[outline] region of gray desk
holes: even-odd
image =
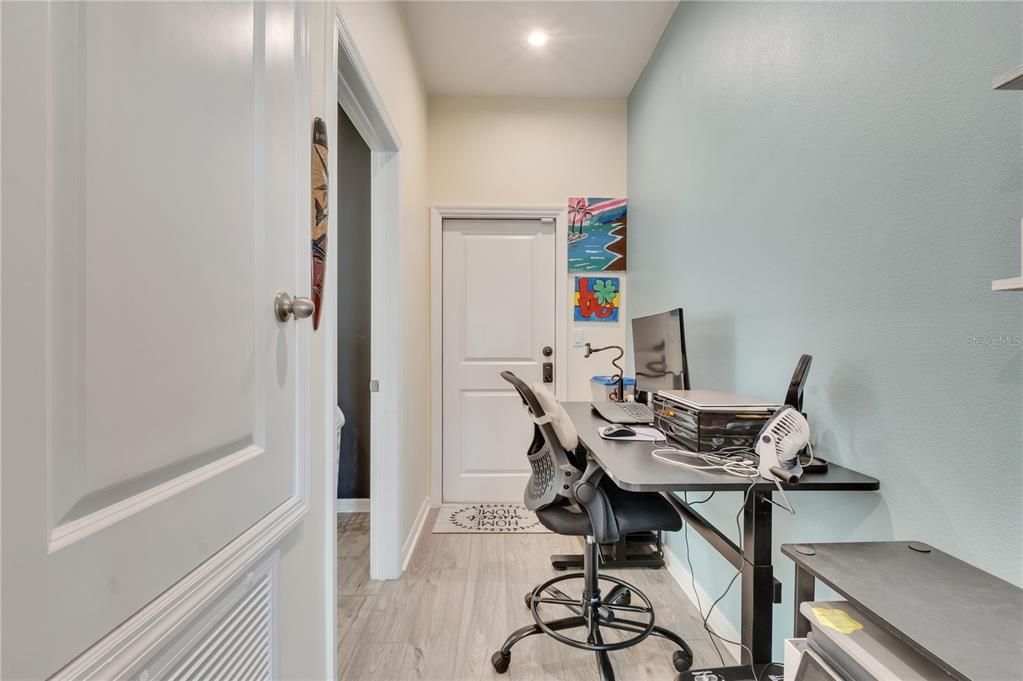
[[[640,492],[703,491],[745,491],[750,483],[740,478],[719,471],[698,471],[660,461],[649,455],[656,443],[606,440],[597,435],[597,428],[609,424],[593,410],[589,402],[565,402],[564,406],[576,427],[582,443],[616,485],[626,490]],[[870,491],[879,489],[879,480],[831,463],[826,473],[806,474],[799,483],[782,487],[787,491]],[[773,483],[764,480],[756,485],[755,490],[768,491],[776,489]]]
[[[781,585],[773,576],[771,524],[773,482],[757,482],[744,505],[742,550],[723,533],[687,504],[668,494],[691,528],[702,536],[737,569],[742,568],[741,641],[751,653],[743,652],[743,662],[761,665],[771,662],[773,604],[781,602]],[[597,428],[608,423],[592,410],[589,402],[568,402],[563,405],[575,424],[582,444],[611,480],[622,489],[640,492],[723,491],[746,491],[750,482],[722,472],[699,471],[659,461],[651,456],[651,442],[603,440],[597,433]],[[830,463],[827,473],[808,474],[797,484],[783,486],[788,491],[868,491],[880,488],[878,480]]]
[[[894,542],[797,544],[783,545],[782,552],[796,563],[796,636],[805,636],[809,624],[798,612],[799,603],[814,599],[814,581],[819,580],[836,591],[892,634],[905,642],[960,681],[1007,681],[1023,678],[1023,590],[921,542]],[[925,553],[912,549],[911,545],[930,551]]]

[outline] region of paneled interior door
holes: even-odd
[[[543,363],[555,363],[555,227],[553,221],[525,220],[458,220],[444,220],[442,241],[443,425],[443,499],[449,502],[520,502],[529,473],[526,451],[532,438],[532,427],[517,392],[499,374],[508,369],[530,384],[544,381]],[[554,392],[553,375],[546,386]]]
[[[48,677],[262,518],[301,497],[296,463],[303,452],[309,320],[278,322],[272,311],[277,291],[309,296],[309,104],[304,10],[288,3],[2,3],[2,490],[2,678],[37,679]]]

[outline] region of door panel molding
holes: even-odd
[[[563,359],[557,362],[555,373],[556,397],[565,400],[567,381],[568,334],[567,314],[568,306],[567,253],[567,207],[552,205],[493,205],[439,204],[431,206],[430,246],[431,266],[430,274],[431,291],[441,291],[443,286],[443,235],[445,219],[496,219],[553,221],[555,226],[555,356]],[[443,455],[442,415],[443,393],[443,311],[441,305],[435,303],[431,308],[431,354],[430,358],[431,394],[431,439],[430,444],[431,466],[431,498],[436,508],[442,503]]]
[[[183,631],[235,582],[244,577],[298,524],[309,510],[308,503],[294,495],[205,562],[55,674],[50,681],[80,681],[97,678],[113,681],[135,675],[177,635]]]
[[[230,425],[177,443],[166,437],[156,461],[143,446],[133,446],[97,430],[96,405],[129,393],[113,371],[104,371],[124,358],[124,353],[104,352],[94,335],[108,332],[110,320],[130,319],[145,298],[131,285],[159,272],[140,253],[161,253],[178,235],[125,238],[108,217],[123,212],[142,213],[130,191],[94,190],[105,196],[112,193],[118,200],[98,200],[90,195],[87,168],[107,166],[122,152],[112,143],[121,133],[92,123],[99,117],[92,88],[119,90],[119,86],[100,81],[81,60],[67,59],[68,55],[90,55],[90,9],[82,3],[48,14],[48,39],[42,51],[53,81],[44,94],[45,156],[43,274],[39,279],[44,303],[45,412],[49,436],[46,448],[51,553],[207,478],[206,474],[229,469],[254,457],[253,445],[264,446],[256,397],[263,393],[264,371],[254,372],[251,389],[219,414]],[[220,311],[230,311],[238,328],[249,329],[266,306],[262,291],[221,291]],[[234,264],[250,280],[264,267],[234,240],[226,246],[212,239],[215,248],[242,253]],[[128,241],[124,256],[112,247],[104,251],[108,266],[100,269],[88,253],[97,248],[98,234]],[[149,234],[165,232],[169,216],[157,222],[157,208],[141,221]],[[251,224],[252,205],[234,205],[239,225]],[[136,329],[133,341],[141,345],[167,329],[151,330]],[[241,117],[236,137],[223,142],[235,145],[252,123]],[[127,372],[141,385],[149,385],[154,374]],[[112,474],[108,465],[97,466],[97,459],[116,458],[117,472]],[[209,362],[234,356],[221,343],[218,355],[206,358]],[[117,271],[123,285],[111,286],[115,281],[96,272]],[[210,309],[195,305],[187,313],[213,316]],[[122,443],[131,456],[110,456]],[[135,370],[155,363],[136,359]],[[216,190],[204,189],[196,195],[207,198]],[[171,311],[173,321],[181,321],[180,311]],[[234,227],[243,236],[253,228]],[[239,365],[254,360],[239,356]],[[119,425],[129,431],[130,421]]]
[[[108,490],[101,490],[95,494],[115,497],[111,504],[96,503],[97,509],[58,525],[51,531],[49,549],[52,553],[143,510],[263,454],[265,450],[255,445],[250,445],[242,449],[218,458],[194,470],[189,471],[158,484],[146,486],[143,491],[129,496],[120,494],[116,487]],[[140,487],[149,479],[148,475],[138,482]],[[89,502],[91,495],[84,498],[79,505]],[[74,514],[75,507],[68,514]],[[126,481],[125,486],[134,481]]]

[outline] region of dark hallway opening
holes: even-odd
[[[338,248],[338,402],[347,422],[341,431],[339,475],[337,493],[338,499],[368,499],[370,495],[370,465],[371,295],[371,158],[370,149],[344,111],[338,106],[338,166],[337,195],[339,240]]]

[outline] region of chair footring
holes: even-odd
[[[539,585],[526,595],[524,601],[534,617],[534,623],[520,628],[513,632],[490,660],[497,673],[504,674],[509,668],[512,648],[521,640],[541,633],[569,646],[596,653],[600,681],[616,681],[609,653],[636,645],[652,635],[665,639],[678,647],[671,659],[677,672],[688,671],[693,661],[693,651],[683,638],[674,632],[654,624],[653,606],[645,594],[634,586],[616,577],[598,574],[595,560],[591,560],[584,573],[559,575]],[[557,587],[562,583],[575,579],[582,580],[581,597],[573,598]],[[540,611],[545,606],[565,608],[572,616],[545,620]],[[605,641],[602,630],[612,630],[633,635],[621,641]],[[579,638],[572,638],[563,632],[580,628]],[[610,585],[604,597],[601,593],[601,584]]]
[[[548,635],[566,645],[593,652],[600,651],[608,652],[625,649],[639,643],[652,633],[654,628],[654,616],[652,603],[644,594],[633,586],[616,577],[601,575],[594,577],[596,583],[605,582],[611,584],[610,594],[615,592],[615,602],[601,598],[599,588],[593,587],[593,594],[584,598],[570,599],[555,585],[571,580],[583,580],[584,584],[588,582],[585,573],[556,576],[533,589],[530,607],[536,625]],[[636,635],[624,640],[610,643],[593,641],[590,635],[584,640],[569,637],[549,627],[538,609],[545,604],[565,607],[585,618],[595,620],[600,627],[616,621],[621,613],[645,616],[646,622],[629,621],[639,629],[619,629]],[[630,593],[630,604],[620,603],[624,591]],[[631,605],[631,598],[637,598],[643,605]],[[549,597],[544,594],[558,593],[560,597]],[[585,586],[581,591],[586,592]]]

